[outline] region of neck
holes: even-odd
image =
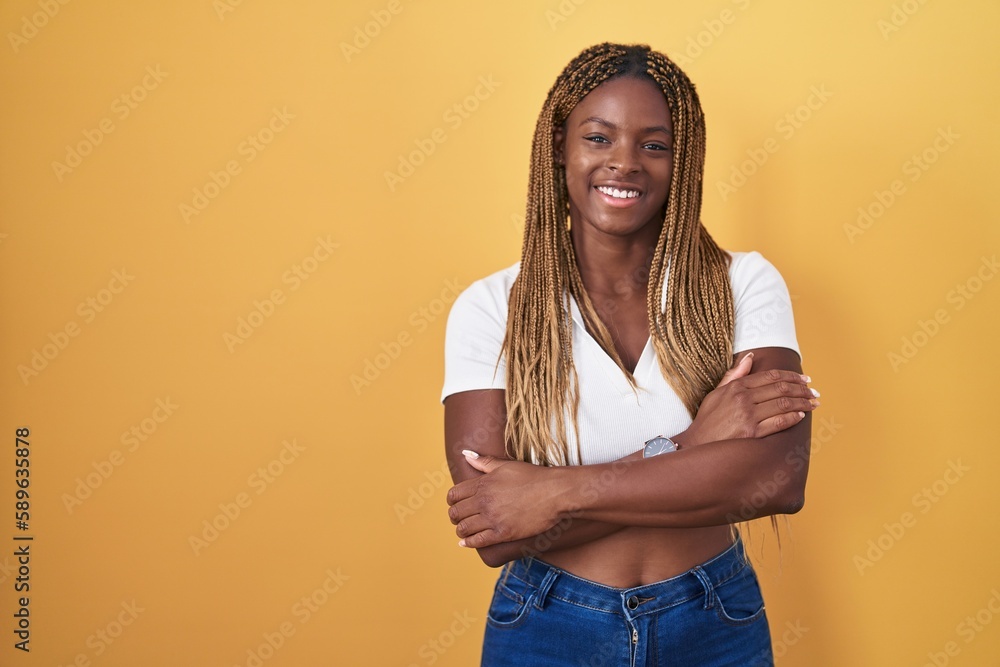
[[[591,297],[646,298],[649,272],[660,231],[660,226],[647,225],[635,234],[626,237],[582,231],[580,226],[572,225],[570,231],[571,238],[580,274],[585,288]]]

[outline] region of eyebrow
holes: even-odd
[[[581,126],[589,122],[593,122],[607,127],[612,130],[620,129],[613,123],[603,118],[591,116],[585,119],[580,124]],[[660,125],[656,126],[648,127],[642,130],[642,133],[661,132],[672,136],[672,132],[667,127]]]

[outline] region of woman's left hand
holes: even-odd
[[[518,461],[511,461],[491,456],[467,457],[468,464],[487,474],[460,482],[448,491],[449,519],[457,526],[456,533],[461,539],[460,546],[480,548],[533,536],[544,532],[558,523],[560,517],[556,505],[557,497],[565,491],[559,487],[555,468],[549,468]]]

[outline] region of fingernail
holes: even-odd
[[[814,388],[810,388],[810,390],[814,397],[818,397],[817,398],[821,396],[820,392],[819,392]]]
[[[800,375],[800,376],[804,382],[808,383],[811,382],[811,377],[807,375]]]
[[[461,547],[465,547],[466,545],[466,543],[464,539],[460,539],[462,540],[459,540],[458,545]]]
[[[814,398],[815,399],[810,399],[810,402],[813,407],[817,407],[821,404],[819,400]]]
[[[741,361],[741,362],[744,361],[753,357],[753,352],[748,352],[750,353],[747,353]]]
[[[468,458],[475,459],[479,459],[479,454],[471,450],[461,450],[461,453]]]
[[[805,414],[803,411],[799,411],[798,414],[798,415],[800,418],[804,418]]]

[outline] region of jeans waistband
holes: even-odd
[[[714,603],[713,590],[739,574],[748,565],[742,540],[738,536],[736,541],[728,548],[705,562],[669,579],[631,588],[612,587],[582,578],[535,558],[525,558],[509,562],[500,577],[508,576],[508,586],[534,589],[534,606],[542,608],[547,598],[554,597],[566,602],[605,612],[622,614],[631,618],[673,607],[699,597],[704,597],[706,609]]]

